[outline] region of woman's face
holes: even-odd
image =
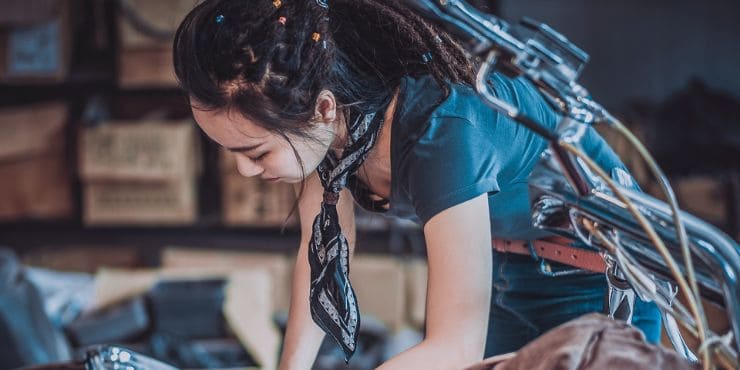
[[[317,123],[310,129],[309,138],[296,137],[288,135],[289,142],[281,135],[268,131],[250,120],[235,112],[223,111],[200,110],[194,106],[192,110],[194,118],[202,130],[214,141],[235,154],[238,172],[245,177],[259,176],[263,180],[291,183],[298,183],[312,173],[323,159],[335,138],[335,132],[334,125],[329,123]],[[303,171],[290,144],[292,143],[303,164]]]

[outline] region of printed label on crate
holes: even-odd
[[[194,176],[197,171],[199,154],[192,123],[188,121],[173,123],[155,123],[151,122],[134,124],[119,122],[86,130],[83,136],[80,160],[82,177],[86,179],[153,180],[162,180],[189,177]]]
[[[147,225],[170,224],[188,224],[195,221],[197,210],[197,197],[195,184],[193,180],[171,182],[99,182],[86,183],[84,189],[84,219],[86,225]]]
[[[60,31],[60,20],[55,20],[43,24],[14,28],[9,36],[9,45],[7,57],[7,75],[12,76],[39,75],[54,75],[61,69],[61,48],[59,35]]]

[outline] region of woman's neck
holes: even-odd
[[[368,154],[366,159],[359,169],[357,173],[358,178],[375,194],[385,199],[389,199],[391,191],[391,135],[394,115],[398,98],[399,88],[395,89],[393,97],[384,114],[384,121],[377,138],[375,144]]]

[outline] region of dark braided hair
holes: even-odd
[[[178,28],[174,40],[174,63],[176,75],[182,88],[199,104],[199,109],[233,109],[267,129],[282,135],[291,134],[306,137],[305,131],[314,120],[314,104],[321,90],[327,89],[334,94],[346,117],[351,109],[364,113],[377,111],[387,100],[404,75],[418,76],[430,73],[445,91],[445,81],[473,85],[474,74],[471,62],[451,37],[422,19],[399,0],[330,0],[328,10],[315,0],[206,0],[192,10]],[[314,41],[314,33],[319,33],[319,41]]]

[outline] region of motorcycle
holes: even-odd
[[[675,195],[666,177],[648,151],[619,120],[591,97],[586,88],[577,81],[589,57],[586,53],[548,25],[526,18],[514,26],[493,15],[480,12],[464,0],[409,0],[409,4],[424,17],[456,35],[470,55],[481,60],[475,88],[481,98],[490,106],[548,140],[549,145],[530,177],[529,185],[533,224],[538,227],[581,242],[588,248],[600,252],[607,266],[609,316],[630,322],[635,295],[644,300],[655,302],[662,311],[664,327],[676,351],[689,361],[709,369],[716,364],[731,369],[739,369],[740,289],[737,283],[740,261],[739,244],[713,226],[679,209]],[[589,126],[602,125],[623,135],[645,161],[665,196],[666,202],[635,190],[632,178],[624,171],[609,174],[586,155],[579,143]],[[488,80],[494,70],[512,77],[524,77],[533,83],[562,118],[555,131],[525,115],[516,107],[496,97]],[[702,298],[723,308],[732,327],[728,333],[715,333],[710,330],[701,303]],[[698,340],[698,348],[689,348],[679,329],[679,325]],[[682,295],[684,303],[675,297]]]

